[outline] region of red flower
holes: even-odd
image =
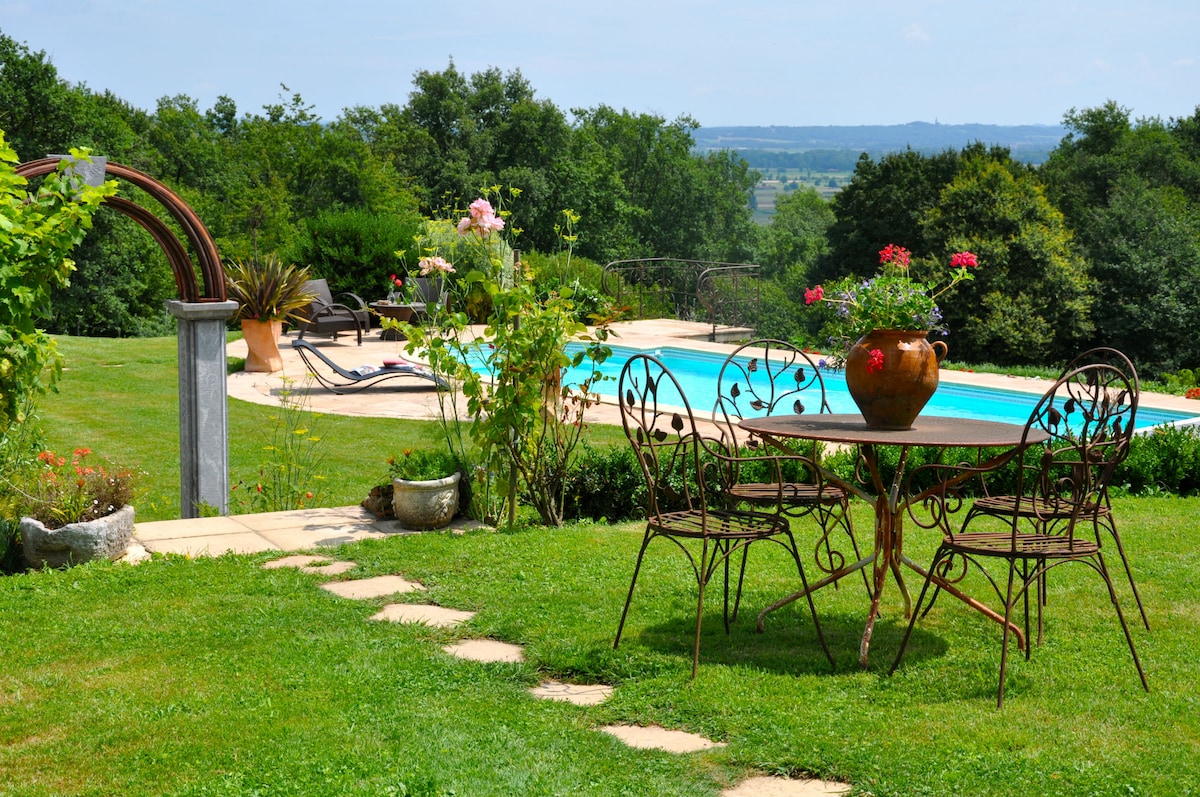
[[[823,299],[823,287],[819,285],[812,289],[806,289],[805,294],[805,299],[806,305],[810,305]]]
[[[964,251],[953,254],[951,261],[951,266],[965,268],[969,267],[973,268],[978,266],[977,256],[969,251]]]
[[[867,369],[867,373],[871,373],[877,370],[883,370],[884,358],[883,352],[879,349],[873,349],[868,352]]]
[[[890,263],[896,267],[904,269],[908,267],[911,253],[909,249],[893,244],[889,244],[882,250],[880,250],[880,263],[885,264]]]

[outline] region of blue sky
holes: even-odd
[[[0,0],[0,32],[48,55],[64,79],[113,93],[149,111],[163,95],[187,94],[206,110],[221,93],[230,96],[244,113],[278,100],[282,82],[330,121],[347,106],[406,102],[416,70],[442,71],[451,60],[466,74],[491,67],[520,70],[539,95],[565,110],[603,104],[667,117],[689,114],[704,126],[898,124],[913,121],[952,123],[1055,124],[1069,108],[1096,107],[1111,98],[1138,117],[1191,117],[1200,103],[1200,3],[1195,0],[911,0],[723,0],[605,0],[598,2],[441,3],[430,0],[294,0],[288,3],[223,0]]]

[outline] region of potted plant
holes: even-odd
[[[316,297],[306,286],[310,278],[309,268],[285,263],[273,254],[262,258],[228,261],[225,266],[227,291],[229,298],[240,303],[235,318],[240,320],[248,351],[244,371],[273,373],[282,369],[282,359],[277,346],[283,322],[298,319],[298,311],[310,304]]]
[[[389,471],[392,481],[392,503],[394,515],[407,529],[436,529],[448,525],[458,510],[460,473],[456,459],[447,451],[405,449],[400,455],[388,459]]]
[[[844,348],[841,361],[845,368],[847,388],[869,427],[888,429],[908,429],[937,388],[939,363],[948,350],[944,341],[928,342],[930,332],[947,333],[936,300],[960,282],[973,279],[972,269],[979,264],[972,252],[958,252],[951,255],[951,279],[942,287],[910,277],[910,251],[892,243],[879,252],[881,269],[874,278],[865,280],[851,276],[827,285],[805,290],[806,304],[822,306],[832,313],[825,327],[832,341]]]
[[[34,568],[67,566],[97,559],[116,560],[128,551],[134,528],[134,508],[132,504],[136,478],[135,470],[95,459],[90,448],[76,448],[70,458],[45,450],[38,455],[35,466],[19,473],[12,485],[12,512],[20,517],[20,536],[27,564]]]

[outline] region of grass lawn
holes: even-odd
[[[667,543],[650,548],[620,650],[610,648],[642,531],[639,523],[496,532],[429,533],[364,542],[330,552],[360,565],[342,579],[397,572],[429,588],[395,598],[476,611],[476,618],[451,631],[366,621],[386,600],[348,601],[319,589],[322,576],[260,568],[268,556],[162,557],[135,567],[105,564],[0,578],[0,795],[711,795],[751,773],[808,773],[849,781],[863,795],[1184,795],[1200,793],[1200,677],[1199,500],[1161,497],[1116,500],[1116,510],[1154,630],[1133,629],[1152,689],[1143,693],[1101,583],[1086,567],[1061,567],[1051,578],[1046,640],[1030,660],[1012,658],[1004,711],[994,709],[999,653],[999,629],[945,596],[917,626],[903,667],[893,678],[886,675],[904,627],[897,589],[888,587],[867,671],[857,667],[857,646],[868,604],[860,581],[817,593],[817,607],[839,664],[831,674],[800,601],[769,616],[764,635],[753,631],[756,610],[795,588],[796,578],[776,546],[759,546],[751,559],[744,614],[726,637],[714,593],[707,617],[698,678],[690,682],[693,581],[682,557]],[[72,392],[45,403],[42,416],[65,443],[160,463],[175,433],[175,401],[149,374],[173,362],[173,341],[141,343],[147,360],[72,357],[73,372],[119,368],[128,391],[98,403],[92,419],[78,406],[59,417]],[[688,756],[632,749],[594,728],[613,722],[651,724],[698,732],[727,746]],[[442,645],[461,637],[491,637],[525,645],[526,664],[479,664],[442,654]],[[530,698],[526,689],[545,679],[613,684],[616,694],[602,705],[587,708]],[[421,424],[337,418],[342,438],[431,435]],[[918,530],[908,536],[908,552],[919,561],[930,557],[937,540]],[[354,503],[368,476],[346,475],[342,503]],[[251,429],[255,409],[233,403],[230,422]],[[331,448],[328,461],[367,471],[362,461]],[[800,539],[812,539],[812,526],[796,524]],[[125,417],[121,433],[98,430]]]

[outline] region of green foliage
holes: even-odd
[[[29,396],[42,392],[56,381],[61,367],[53,341],[36,323],[45,316],[52,290],[68,285],[75,264],[68,254],[83,238],[103,197],[115,194],[116,185],[111,180],[98,188],[86,185],[69,171],[69,161],[62,161],[57,172],[47,176],[33,194],[26,190],[27,181],[15,173],[16,154],[7,144],[0,129],[0,433],[12,423],[24,420],[21,412]],[[86,158],[86,152],[73,150],[72,157]]]
[[[12,477],[13,502],[6,508],[16,517],[28,516],[40,521],[49,529],[56,529],[68,524],[89,521],[108,515],[134,500],[137,476],[133,469],[92,457],[92,450],[77,447],[70,458],[48,450],[39,453],[37,465],[17,471]]]
[[[245,260],[234,260],[225,264],[226,287],[229,299],[240,303],[235,319],[271,321],[276,320],[293,320],[297,318],[297,312],[311,303],[316,296],[305,287],[310,278],[309,268],[285,262],[272,253],[262,257]]]
[[[1160,426],[1147,434],[1134,436],[1129,455],[1114,474],[1114,483],[1134,494],[1156,494],[1167,493],[1192,497],[1200,492],[1200,426]]]
[[[576,456],[572,458],[565,474],[563,516],[564,520],[606,520],[610,523],[645,518],[646,484],[635,454],[629,444],[599,448],[584,441]]]
[[[349,292],[361,296],[368,302],[381,297],[385,294],[389,276],[399,270],[396,261],[398,254],[404,262],[415,263],[419,256],[416,239],[423,226],[423,221],[413,210],[400,214],[376,212],[359,208],[347,210],[325,210],[305,222],[304,231],[297,239],[288,256],[294,262],[307,264],[314,278],[326,278],[333,294]]]
[[[232,490],[234,508],[246,512],[258,513],[295,510],[322,505],[322,487],[326,479],[323,470],[323,417],[307,411],[306,392],[294,390],[289,383],[280,393],[277,411],[267,424],[268,429],[260,431],[262,460],[258,467],[257,478],[236,483]]]
[[[402,449],[399,454],[388,458],[388,478],[410,481],[424,481],[441,479],[451,475],[459,469],[458,459],[445,449],[423,449]]]

